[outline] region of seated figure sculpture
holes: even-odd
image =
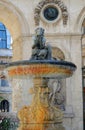
[[[51,58],[51,49],[50,45],[45,45],[46,41],[46,39],[44,37],[44,29],[40,27],[35,30],[34,43],[32,47],[32,53],[31,60],[50,60]]]

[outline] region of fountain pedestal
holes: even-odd
[[[34,95],[32,102],[30,106],[25,106],[18,112],[18,116],[20,120],[20,128],[19,126],[18,130],[58,130],[56,129],[61,130],[61,129],[64,130],[63,126],[62,125],[63,114],[60,109],[53,106],[50,106],[49,97],[50,91],[47,86],[46,86],[42,84],[43,80],[40,78],[34,78],[34,86],[30,91],[31,94],[35,94]],[[58,125],[55,124],[57,123]]]
[[[47,61],[43,60],[45,61],[23,61],[11,63],[10,64],[7,69],[8,69],[8,73],[11,78],[15,77],[16,76],[20,77],[20,78],[24,76],[30,76],[34,77],[33,79],[34,87],[29,90],[30,93],[34,95],[33,99],[30,106],[23,106],[19,112],[18,113],[18,117],[20,120],[20,128],[19,126],[18,130],[65,130],[63,126],[62,127],[63,114],[61,110],[57,107],[51,105],[49,97],[50,91],[50,89],[47,84],[47,80],[51,78],[57,78],[59,79],[69,77],[73,74],[73,70],[74,71],[76,67],[73,63],[60,61]]]

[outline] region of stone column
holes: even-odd
[[[22,41],[21,37],[19,37],[15,40],[14,40],[12,45],[13,51],[13,56],[12,61],[15,61],[23,59],[22,58]]]
[[[82,61],[83,67],[85,64],[85,35],[84,35],[81,40],[82,44],[82,59],[83,57]]]
[[[74,35],[69,37],[70,41],[69,45],[70,49],[70,52],[71,62],[75,63],[77,65],[77,69],[74,74],[70,79],[67,79],[67,85],[70,85],[68,86],[67,87],[67,91],[66,89],[67,93],[66,91],[67,97],[66,97],[67,99],[67,103],[66,101],[68,108],[67,106],[67,110],[70,109],[70,105],[71,106],[73,110],[74,116],[72,119],[71,124],[72,130],[74,130],[75,127],[75,130],[81,130],[79,129],[83,130],[83,98],[82,93],[83,95],[82,88],[82,62],[81,47],[81,36],[79,35]]]
[[[31,55],[31,51],[32,41],[32,37],[30,36],[21,36],[19,37],[15,40],[14,41],[12,46],[13,48],[13,61],[23,60],[27,60],[30,59]]]

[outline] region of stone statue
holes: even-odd
[[[45,45],[46,41],[46,39],[44,37],[44,29],[40,27],[36,29],[35,32],[34,39],[34,43],[32,47],[32,53],[31,60],[50,60],[51,58],[51,49],[50,45]]]

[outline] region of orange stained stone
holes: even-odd
[[[70,74],[68,75],[72,74],[72,71],[70,69],[60,68],[57,66],[55,66],[51,65],[53,66],[49,65],[39,65],[41,66],[37,65],[30,65],[28,66],[24,66],[26,67],[22,66],[21,66],[13,68],[12,68],[9,70],[8,71],[9,75],[13,76],[14,75],[28,75],[26,74],[35,75],[48,74],[55,74],[59,73]]]
[[[23,68],[24,67],[20,66],[16,68],[17,74],[23,74]]]

